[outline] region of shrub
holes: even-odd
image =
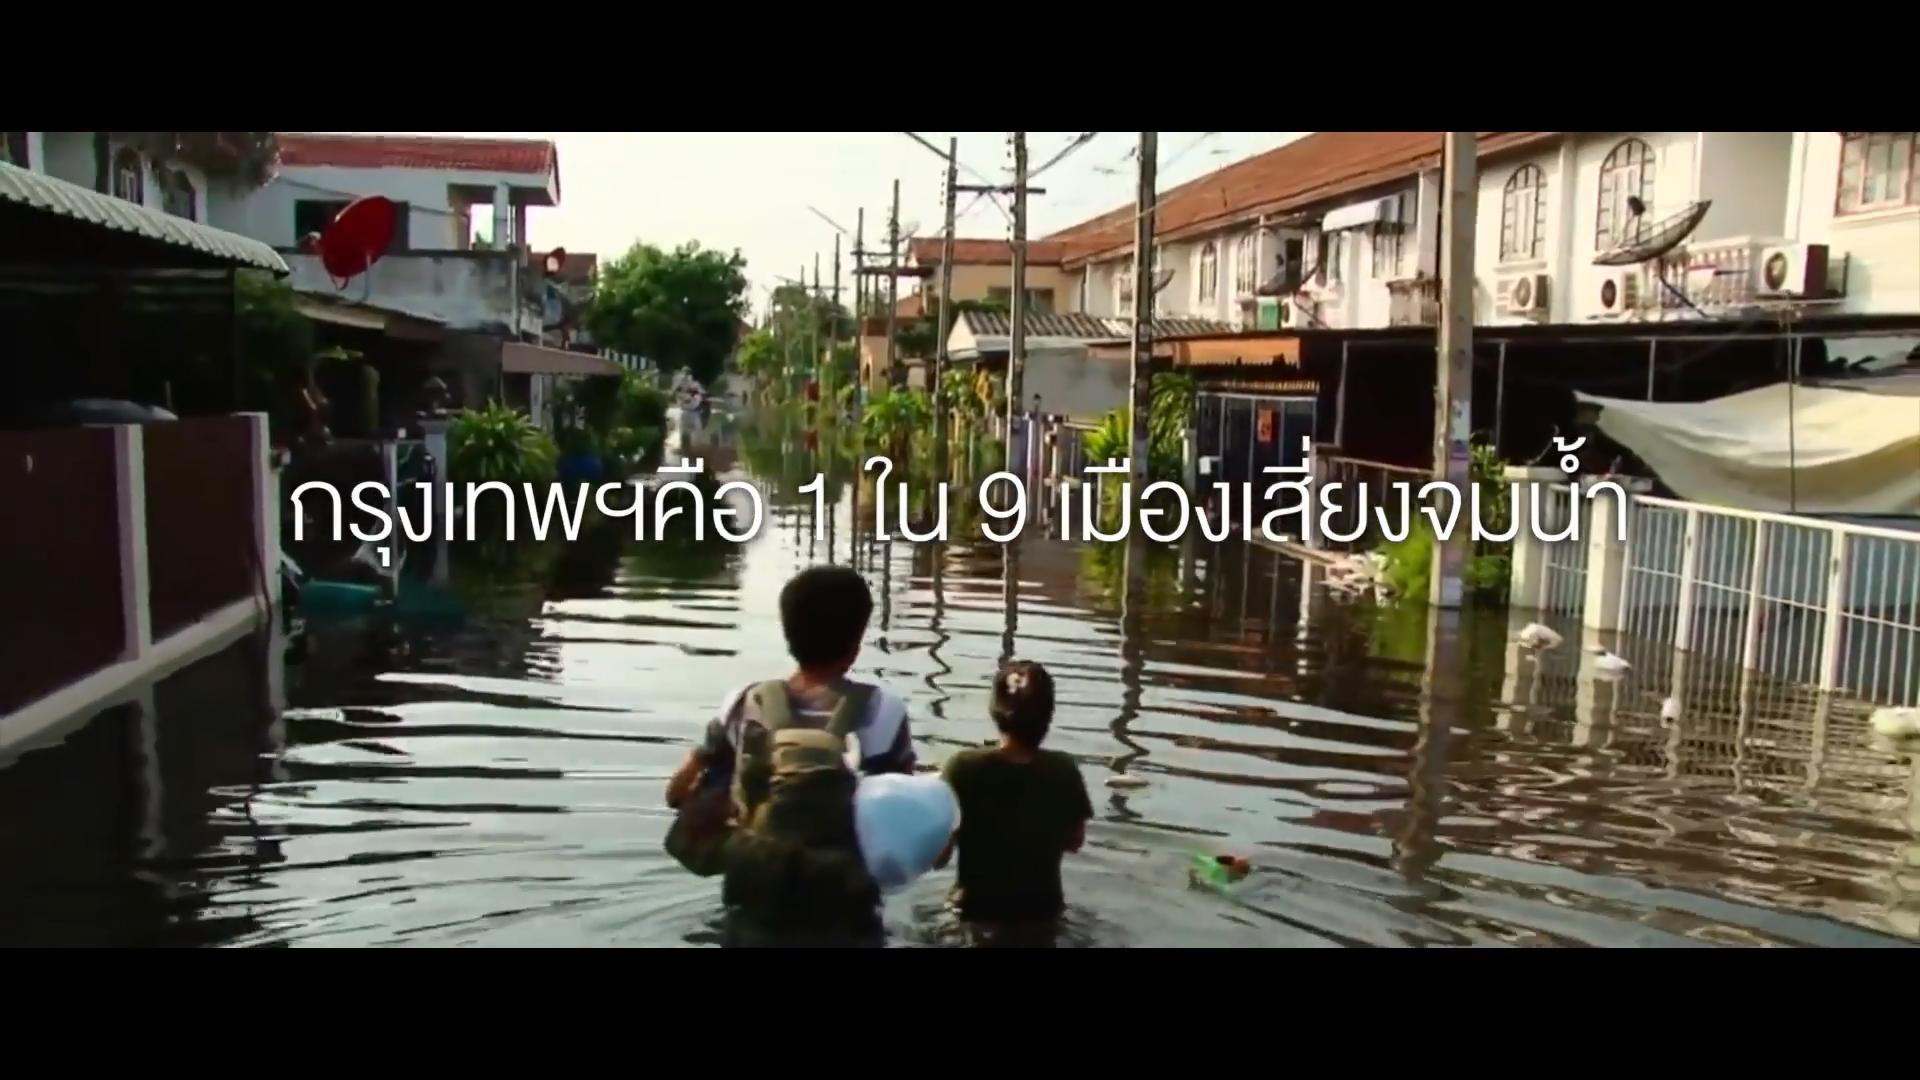
[[[556,475],[557,450],[553,440],[524,414],[498,402],[480,410],[467,410],[457,414],[449,429],[448,478],[457,483],[482,483],[496,480],[517,489],[521,483],[550,483]]]

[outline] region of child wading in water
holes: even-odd
[[[1093,808],[1077,765],[1068,754],[1040,749],[1051,723],[1055,702],[1053,681],[1044,667],[1034,662],[1015,662],[996,676],[989,712],[1002,736],[999,745],[959,752],[947,761],[942,773],[958,797],[961,811],[960,829],[937,865],[944,867],[957,846],[959,857],[957,900],[964,918],[987,923],[1035,923],[1056,919],[1065,908],[1060,873],[1063,854],[1081,849]]]

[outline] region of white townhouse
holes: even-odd
[[[1486,326],[1741,318],[1776,302],[1797,301],[1803,310],[1836,315],[1920,315],[1920,138],[1909,132],[1480,132],[1476,218],[1476,322]],[[1440,189],[1439,132],[1322,132],[1218,171],[1162,194],[1157,225],[1157,314],[1214,318],[1245,329],[1356,330],[1430,324],[1436,319]],[[1077,310],[1102,317],[1132,312],[1131,206],[1047,237],[1063,245],[1063,267],[1078,275]],[[1595,266],[1599,254],[1654,239],[1664,225],[1699,207],[1701,216],[1684,240],[1657,260],[1633,266]]]
[[[1791,301],[1827,315],[1920,314],[1920,179],[1912,132],[1568,132],[1551,144],[1489,157],[1480,166],[1476,237],[1477,321],[1484,325],[1735,318],[1771,303]],[[1600,253],[1655,240],[1663,225],[1698,209],[1699,222],[1672,251],[1654,261],[1628,266],[1594,265]]]

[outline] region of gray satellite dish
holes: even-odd
[[[1698,227],[1712,204],[1711,199],[1694,202],[1682,210],[1656,222],[1646,223],[1643,219],[1645,204],[1635,196],[1628,200],[1632,215],[1627,222],[1632,238],[1596,255],[1593,261],[1594,265],[1607,266],[1635,265],[1650,262],[1667,254],[1681,243]]]

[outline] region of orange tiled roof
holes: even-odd
[[[1411,176],[1438,163],[1443,139],[1441,132],[1316,132],[1276,149],[1236,163],[1160,194],[1155,225],[1156,239],[1178,239],[1261,214],[1304,208],[1314,203]],[[1134,207],[1130,204],[1042,238],[1062,246],[1062,261],[1075,264],[1132,247]],[[1554,138],[1559,132],[1480,132],[1478,153],[1487,155]]]
[[[954,265],[1010,265],[1012,260],[1011,242],[1006,240],[956,237],[954,241]],[[919,237],[910,241],[910,255],[918,265],[939,265],[943,256],[943,240],[939,237]],[[1061,262],[1062,245],[1045,240],[1031,240],[1028,244],[1028,262],[1032,265],[1049,265]]]
[[[410,136],[330,135],[278,133],[281,164],[292,166],[331,166],[357,168],[428,168],[535,174],[557,169],[557,150],[553,142],[542,140],[460,138]]]

